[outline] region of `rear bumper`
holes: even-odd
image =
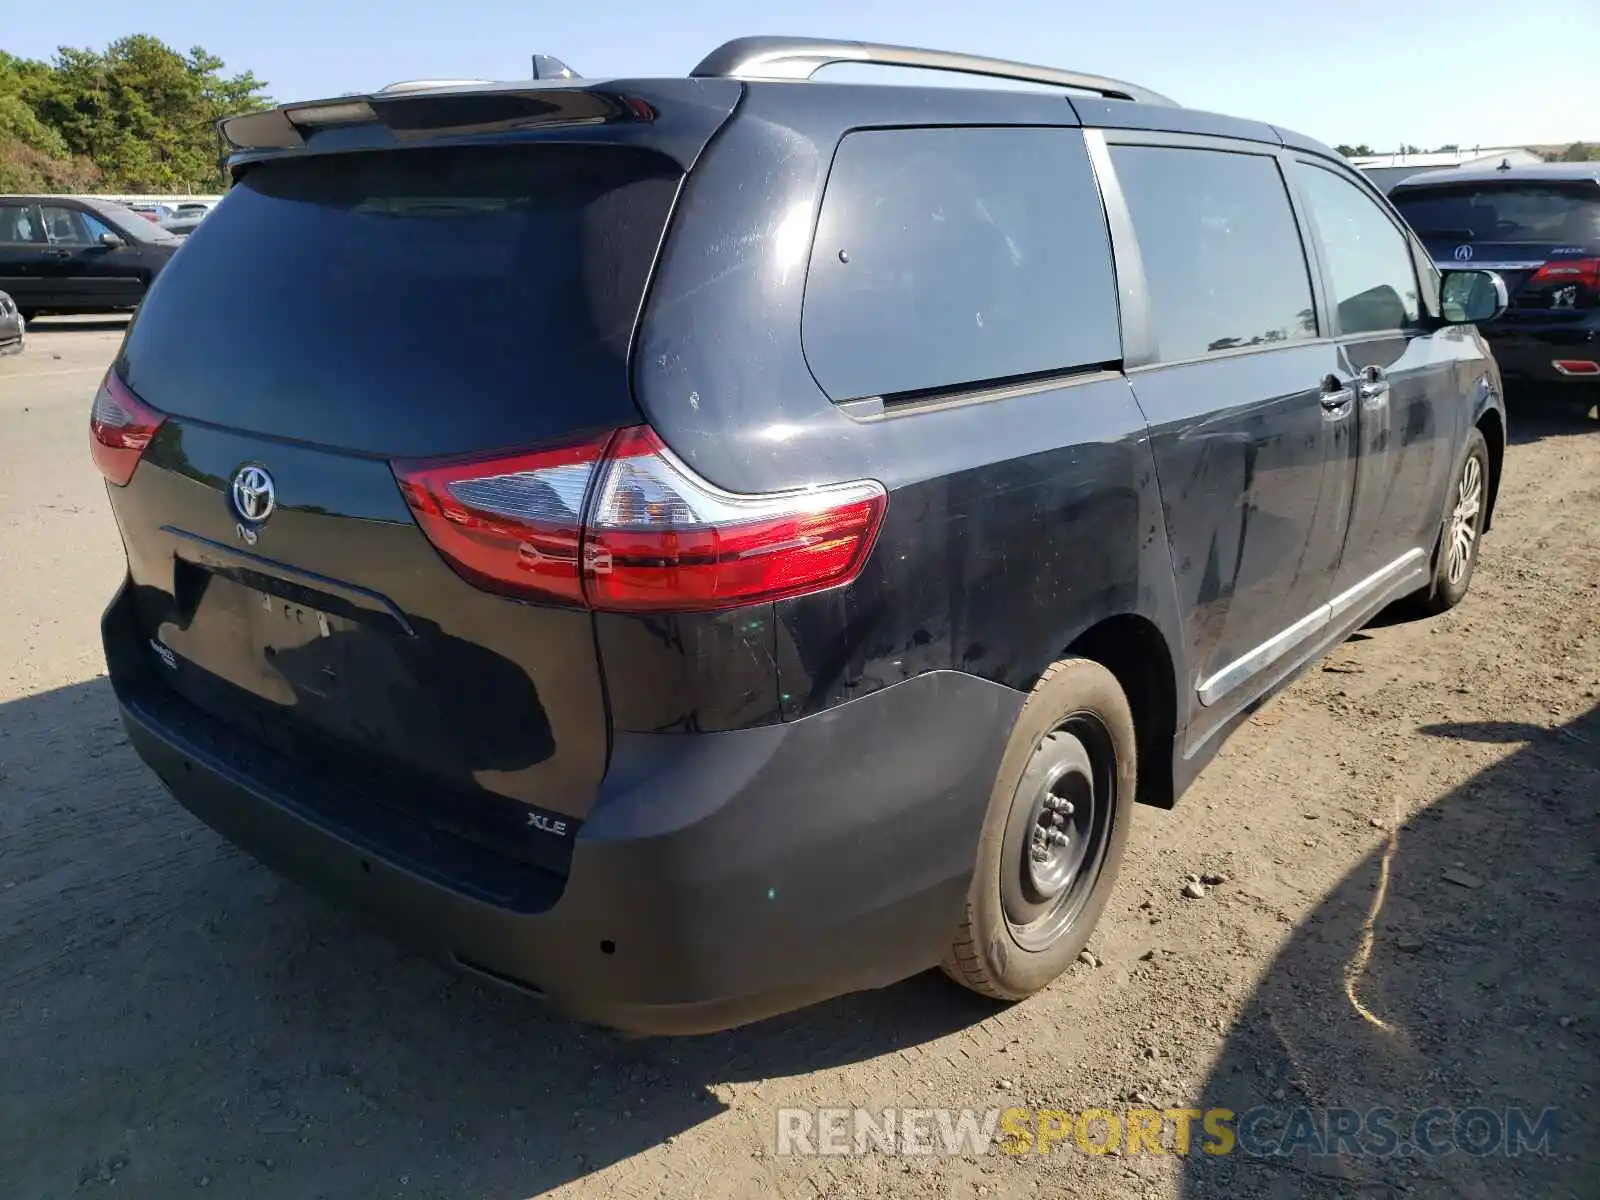
[[[1526,325],[1497,325],[1483,330],[1504,378],[1515,381],[1570,384],[1600,389],[1600,376],[1568,376],[1553,367],[1555,360],[1570,359],[1600,362],[1600,316],[1594,321],[1580,324]]]
[[[369,915],[399,939],[433,956],[540,994],[576,1017],[631,1031],[660,1034],[706,1032],[752,1021],[847,991],[885,985],[936,964],[960,913],[991,782],[1022,695],[958,672],[929,674],[788,724],[712,734],[618,735],[601,794],[577,836],[567,879],[465,853],[429,832],[406,828],[362,797],[340,794],[217,723],[165,686],[140,644],[122,595],[103,622],[108,662],[132,745],[182,803],[208,824],[280,872]]]

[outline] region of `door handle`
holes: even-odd
[[[1341,416],[1348,412],[1354,398],[1354,392],[1351,387],[1333,375],[1328,375],[1322,382],[1320,401],[1323,408],[1330,416]]]
[[[1373,364],[1363,369],[1357,391],[1364,402],[1372,402],[1382,400],[1389,392],[1389,386],[1384,369]]]
[[[70,252],[65,249],[57,247],[52,247],[47,249],[43,253],[46,258],[57,259],[65,259],[70,256]]]

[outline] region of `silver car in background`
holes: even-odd
[[[26,324],[14,301],[7,293],[0,291],[0,356],[19,353],[24,349]]]

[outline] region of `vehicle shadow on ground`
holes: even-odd
[[[1346,878],[1299,929],[1266,973],[1235,1024],[1198,1103],[1239,1113],[1240,1143],[1229,1155],[1194,1153],[1184,1163],[1185,1196],[1288,1198],[1412,1194],[1478,1198],[1592,1196],[1600,1170],[1594,1100],[1600,1089],[1600,954],[1596,954],[1593,915],[1600,907],[1600,724],[1600,706],[1558,730],[1507,723],[1428,725],[1423,734],[1506,748],[1509,754],[1414,817]],[[1558,1109],[1554,1154],[1362,1154],[1315,1154],[1295,1108],[1309,1109],[1315,1134],[1328,1136],[1330,1107],[1356,1110],[1362,1120],[1356,1146],[1381,1151],[1382,1129],[1367,1127],[1370,1110],[1387,1107],[1402,1141],[1413,1139],[1416,1116],[1432,1108],[1493,1113],[1470,1124],[1462,1144],[1483,1149],[1498,1122],[1504,1146],[1508,1109],[1521,1108],[1534,1129],[1546,1109]],[[1425,1131],[1435,1146],[1452,1143],[1462,1133],[1442,1114]],[[1253,1154],[1241,1130],[1253,1125]]]
[[[983,1020],[995,1009],[931,974],[735,1032],[703,1038],[634,1040],[570,1023],[522,996],[497,992],[396,949],[348,915],[289,885],[227,845],[175,803],[126,745],[108,683],[103,678],[0,705],[0,1042],[0,1152],[11,1194],[53,1198],[114,1181],[121,1195],[167,1195],[205,1185],[212,1195],[266,1197],[385,1195],[521,1200],[654,1147],[709,1121],[728,1122],[730,1140],[756,1156],[774,1133],[718,1099],[722,1085],[804,1073],[901,1051]],[[692,1163],[677,1182],[658,1177],[659,1191],[695,1192]]]
[[[1600,386],[1584,389],[1585,395],[1580,395],[1576,388],[1564,389],[1508,386],[1506,398],[1510,442],[1514,445],[1525,445],[1548,438],[1591,432],[1600,432],[1600,421],[1591,411],[1600,398]]]

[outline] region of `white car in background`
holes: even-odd
[[[23,350],[25,341],[26,323],[11,297],[6,292],[0,291],[0,356],[19,353]]]

